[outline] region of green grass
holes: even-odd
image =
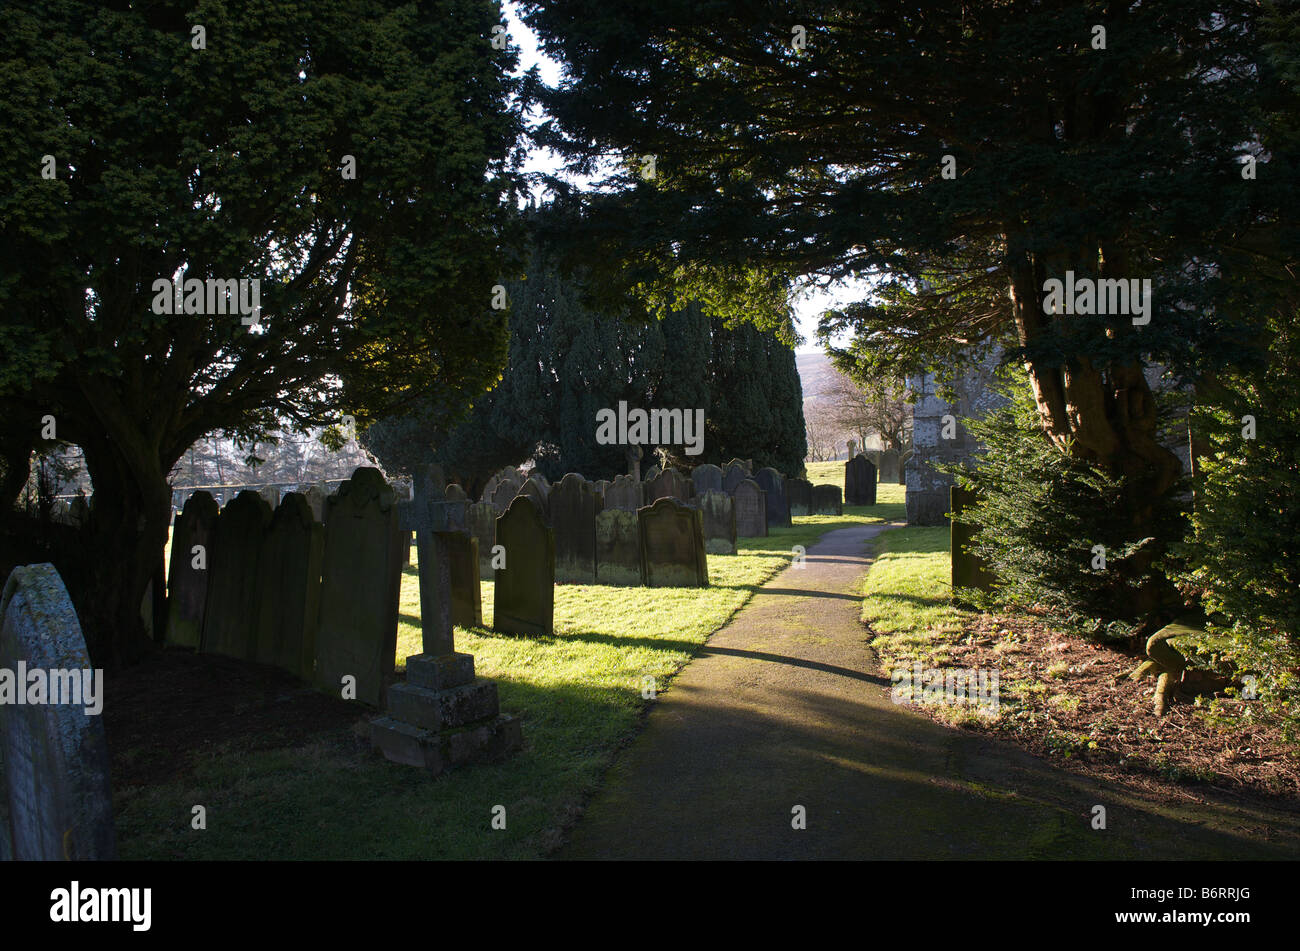
[[[924,527],[914,526],[890,530],[879,536],[874,564],[864,580],[862,618],[875,634],[871,645],[881,656],[882,666],[888,668],[897,663],[910,664],[918,660],[927,666],[938,666],[945,662],[944,646],[951,634],[960,630],[960,612],[949,603],[950,584],[949,530],[945,527]]]
[[[457,630],[457,648],[474,654],[479,674],[498,682],[503,710],[521,717],[526,748],[506,763],[462,768],[433,781],[416,769],[391,764],[357,743],[348,731],[326,735],[305,747],[255,751],[233,748],[194,753],[194,768],[184,780],[157,787],[115,790],[119,853],[126,859],[538,858],[559,844],[563,829],[595,789],[617,750],[635,735],[648,704],[640,695],[645,677],[654,677],[658,691],[671,690],[671,676],[771,577],[791,560],[793,545],[809,546],[827,530],[902,518],[902,487],[882,486],[877,506],[848,508],[845,515],[802,518],[766,538],[743,539],[737,556],[709,556],[710,585],[706,590],[557,586],[553,637],[503,636],[484,629]],[[397,662],[419,651],[417,579],[413,568],[403,578]],[[206,806],[208,829],[195,832],[189,826],[194,804]],[[506,830],[491,829],[492,808],[506,807]],[[491,619],[492,583],[483,584],[484,619]]]

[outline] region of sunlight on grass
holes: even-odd
[[[903,487],[881,485],[876,507],[847,507],[843,516],[804,517],[764,538],[741,539],[737,556],[708,556],[710,588],[691,589],[561,585],[556,588],[554,637],[508,636],[477,628],[456,630],[457,649],[474,655],[478,674],[498,683],[503,712],[521,717],[526,747],[507,763],[462,768],[433,781],[418,770],[387,763],[349,732],[324,736],[303,748],[252,751],[226,748],[195,753],[193,771],[184,780],[162,787],[117,790],[119,846],[123,858],[329,858],[538,858],[551,850],[597,785],[617,750],[633,736],[649,703],[641,697],[645,678],[653,677],[658,691],[671,690],[671,679],[707,639],[749,600],[756,588],[791,562],[793,545],[809,546],[829,530],[901,519]],[[420,652],[418,577],[414,565],[403,574],[396,664]],[[208,831],[191,831],[188,820],[193,803],[205,804],[210,818]],[[494,584],[486,578],[482,586],[484,620],[491,623]],[[507,829],[491,829],[492,807],[506,806]],[[373,713],[358,705],[358,724]]]
[[[930,665],[942,663],[946,659],[942,652],[946,635],[960,628],[960,613],[949,602],[950,584],[949,533],[947,527],[906,527],[885,532],[878,539],[875,562],[864,580],[862,619],[876,635],[871,645],[881,654],[882,665],[919,660]]]

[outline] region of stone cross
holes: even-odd
[[[398,504],[399,529],[416,532],[421,613],[422,644],[425,655],[439,657],[454,653],[451,592],[451,568],[446,543],[439,539],[442,535],[467,531],[467,501],[446,501],[444,479],[440,466],[428,465],[418,469],[413,478],[413,500]]]

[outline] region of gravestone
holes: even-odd
[[[708,554],[735,554],[737,550],[736,544],[737,532],[736,524],[735,503],[732,497],[721,491],[709,491],[698,497],[698,507],[701,514],[705,548]]]
[[[766,493],[766,507],[769,526],[790,526],[791,522],[785,486],[785,479],[777,470],[769,467],[760,470],[753,478]]]
[[[747,479],[738,484],[732,495],[734,503],[737,533],[738,537],[765,537],[768,533],[768,521],[766,507],[766,494],[756,481]]]
[[[597,580],[602,585],[640,585],[644,583],[641,571],[641,559],[639,535],[639,522],[636,512],[617,508],[607,508],[596,515],[595,523]]]
[[[568,473],[550,494],[550,515],[555,537],[556,555],[555,582],[560,583],[591,584],[596,583],[596,518],[599,502],[590,484],[579,474]]]
[[[516,484],[508,480],[503,480],[498,484],[491,497],[490,503],[498,515],[505,511],[523,486],[523,482]]]
[[[451,622],[462,627],[483,627],[479,550],[478,538],[458,532],[444,535],[450,567]]]
[[[724,469],[723,480],[723,490],[729,494],[734,494],[735,489],[741,482],[750,477],[749,473],[743,464],[733,461]]]
[[[505,567],[496,569],[493,629],[507,633],[549,635],[553,633],[555,563],[555,535],[535,501],[524,494],[515,499],[507,510],[497,521],[497,542],[505,548]]]
[[[850,505],[876,505],[877,485],[877,474],[875,465],[863,454],[859,453],[845,463],[845,478],[844,503]]]
[[[317,685],[338,695],[344,676],[356,677],[356,699],[375,707],[383,706],[385,693],[394,676],[402,550],[410,534],[399,527],[396,495],[377,468],[361,467],[327,500],[315,677]]]
[[[752,475],[752,460],[745,460],[734,458],[725,463],[724,469],[732,467],[738,467],[744,471],[747,475]]]
[[[279,486],[270,485],[264,486],[258,490],[258,494],[265,500],[272,511],[276,508],[279,503],[281,493]]]
[[[665,497],[639,510],[642,569],[646,584],[651,587],[708,587],[708,576],[701,513],[673,498]]]
[[[0,860],[109,860],[116,859],[109,771],[110,759],[103,723],[96,706],[103,708],[102,676],[95,677],[100,691],[92,698],[85,696],[85,675],[69,680],[62,676],[58,697],[53,693],[56,682],[48,673],[56,671],[81,672],[93,670],[78,619],[65,587],[53,564],[14,567],[0,595],[0,668],[18,678],[19,665],[47,672],[48,692],[43,703],[16,703],[13,696],[0,703]],[[27,682],[12,685],[27,694]]]
[[[812,514],[819,515],[834,515],[839,516],[843,514],[842,507],[841,491],[839,486],[831,484],[820,484],[812,487]]]
[[[532,499],[545,519],[550,522],[549,489],[543,485],[539,479],[530,476],[519,490],[519,495],[527,497]]]
[[[475,677],[473,655],[455,652],[453,618],[479,615],[476,539],[457,528],[466,525],[466,499],[446,499],[440,467],[428,464],[415,473],[412,501],[398,506],[398,524],[416,532],[419,557],[419,598],[421,606],[422,653],[406,659],[406,679],[387,690],[385,714],[371,721],[371,742],[391,761],[421,767],[435,775],[464,762],[499,760],[520,747],[522,738],[519,720],[501,715],[496,683]],[[477,603],[463,602],[467,596]]]
[[[315,521],[323,523],[325,507],[325,500],[329,494],[327,489],[320,483],[309,487],[304,494]]]
[[[652,465],[645,473],[643,481],[643,485],[647,484],[650,482],[660,474],[661,470],[660,466],[656,465]]]
[[[701,496],[707,492],[723,492],[723,472],[721,468],[712,464],[703,464],[693,468],[691,472],[691,479],[693,483],[695,496]]]
[[[806,479],[788,479],[786,483],[790,516],[805,516],[813,513],[813,485]]]
[[[969,522],[962,521],[962,515],[978,501],[978,495],[974,490],[954,484],[950,490],[951,515],[950,530],[950,546],[951,582],[954,603],[963,607],[971,606],[959,595],[959,589],[976,589],[986,592],[992,591],[996,577],[988,568],[985,562],[968,550],[977,527]]]
[[[898,483],[900,469],[899,464],[900,452],[894,448],[880,452],[879,473],[879,482],[893,484]]]
[[[261,579],[254,660],[279,667],[306,681],[313,679],[320,600],[320,584],[324,543],[324,527],[313,518],[306,496],[292,491],[283,497],[273,516],[264,539],[260,563]]]
[[[604,495],[606,490],[611,484],[611,480],[599,480],[593,484],[593,491],[596,495],[599,501],[599,508],[604,509]]]
[[[503,505],[508,505],[525,481],[524,477],[515,467],[506,467],[489,478],[480,497],[480,502],[491,503],[496,499],[496,494],[503,482],[512,486],[507,496],[503,496],[504,500]]]
[[[467,506],[467,517],[470,534],[476,539],[480,571],[480,576],[486,575],[490,576],[491,568],[492,549],[496,543],[496,519],[498,514],[492,503],[475,503]]]
[[[269,505],[256,491],[243,490],[219,513],[212,530],[212,545],[207,554],[209,577],[201,643],[202,651],[248,660],[254,659],[257,619],[262,579],[261,560],[264,540],[272,515]]]
[[[604,495],[604,504],[605,510],[616,509],[633,512],[642,507],[644,503],[643,485],[632,476],[628,475],[619,475],[606,489]]]
[[[167,643],[196,649],[200,648],[204,613],[207,597],[213,528],[220,511],[213,497],[206,490],[192,493],[174,523],[168,581],[168,608]],[[203,567],[194,568],[197,554]],[[193,552],[194,546],[201,546],[201,553]]]
[[[445,497],[448,502],[464,502],[468,504],[469,500],[468,496],[464,489],[458,484],[454,483],[449,483],[445,490]]]
[[[651,504],[661,498],[671,498],[684,502],[688,501],[693,497],[694,489],[692,481],[676,469],[670,468],[659,473],[650,481],[646,483],[645,496],[647,505]]]

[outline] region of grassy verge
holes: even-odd
[[[848,508],[844,515],[802,518],[766,538],[743,539],[736,556],[709,556],[709,589],[657,589],[557,586],[554,637],[506,637],[481,628],[457,631],[458,649],[474,654],[479,673],[498,682],[503,710],[522,718],[526,748],[506,763],[463,768],[432,781],[417,770],[393,765],[358,744],[349,730],[326,732],[305,746],[253,751],[235,746],[193,752],[185,778],[164,785],[115,789],[119,850],[124,859],[539,858],[555,847],[598,783],[617,750],[634,736],[648,703],[640,693],[648,676],[662,692],[704,641],[746,603],[759,586],[790,562],[794,545],[808,546],[828,530],[897,519],[902,509],[902,487],[885,486],[877,506]],[[413,568],[403,578],[397,659],[419,652],[417,579]],[[196,832],[189,827],[194,804],[206,806],[209,828]],[[497,804],[506,808],[506,829],[491,829],[492,811]],[[491,618],[493,585],[483,584],[484,618]]]

